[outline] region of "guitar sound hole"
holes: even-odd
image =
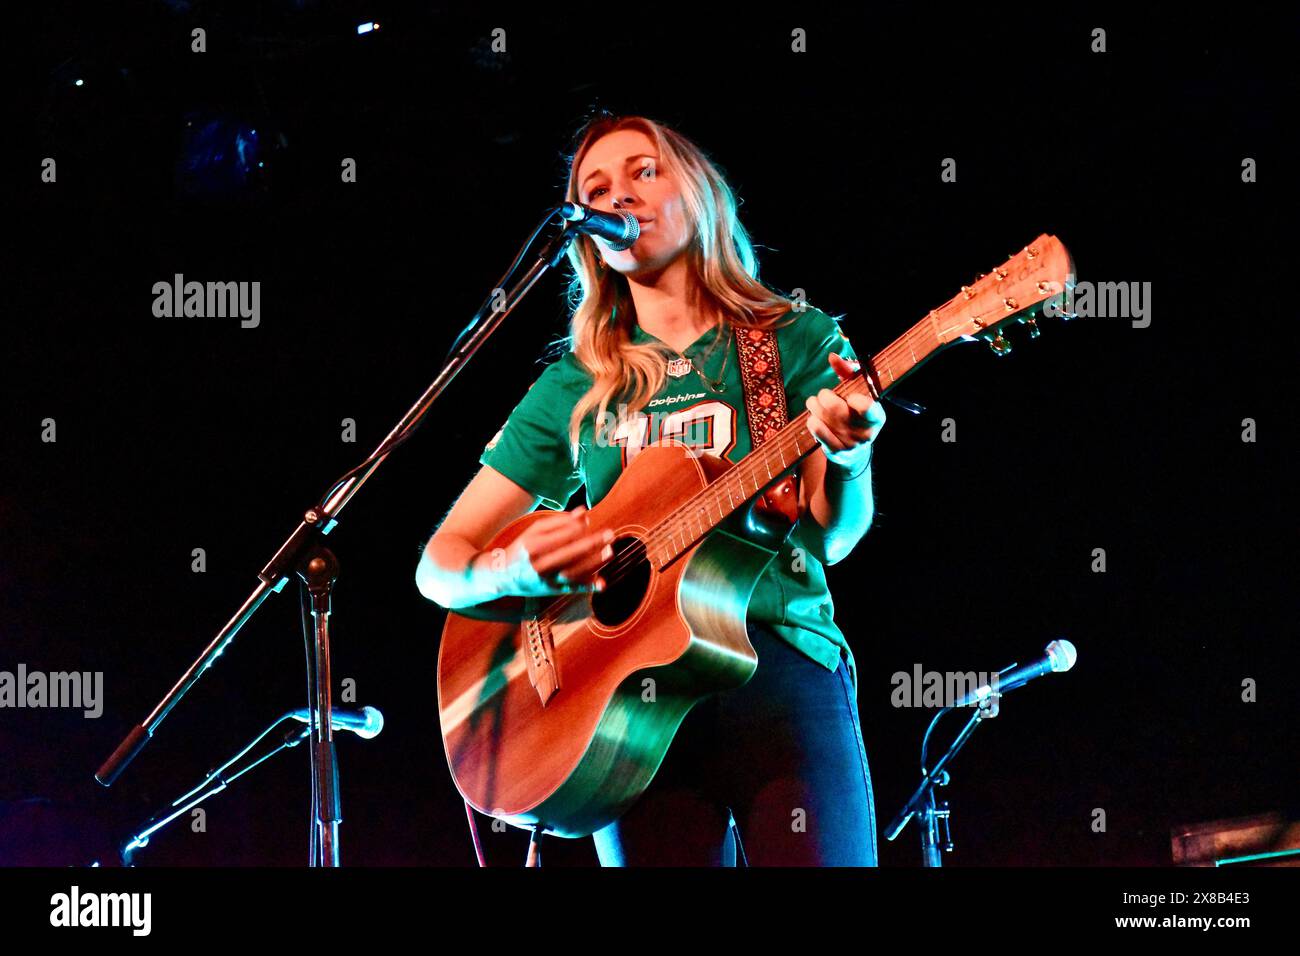
[[[616,539],[613,544],[614,557],[601,569],[601,576],[605,578],[606,590],[592,594],[592,610],[595,617],[603,626],[614,627],[631,617],[640,605],[648,588],[651,568],[646,557],[644,544],[636,538],[631,536]]]

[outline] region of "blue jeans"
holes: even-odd
[[[760,625],[750,622],[747,631],[760,660],[756,672],[744,686],[705,698],[687,714],[652,784],[621,818],[592,835],[603,866],[730,866],[876,866],[877,848],[873,793],[853,687],[843,660],[834,673],[810,659]]]

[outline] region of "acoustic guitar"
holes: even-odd
[[[533,599],[507,598],[447,614],[438,657],[437,682],[441,731],[453,781],[470,806],[509,824],[567,837],[583,837],[617,819],[651,783],[685,714],[705,696],[744,684],[757,668],[757,656],[746,634],[746,612],[750,594],[792,527],[773,510],[752,508],[752,503],[819,446],[806,426],[806,410],[737,463],[694,451],[672,439],[642,449],[587,518],[591,530],[614,529],[613,556],[600,571],[607,584],[602,592]],[[929,314],[834,389],[843,396],[866,391],[879,398],[940,350],[959,342],[986,340],[998,355],[1011,350],[1003,332],[1013,323],[1026,324],[1035,338],[1040,314],[1071,315],[1075,273],[1068,251],[1054,236],[1044,235]],[[547,511],[536,511],[507,524],[487,547],[505,547]]]

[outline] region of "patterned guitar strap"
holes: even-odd
[[[769,330],[737,328],[736,337],[741,377],[752,448],[756,449],[766,441],[774,437],[788,422],[786,397],[776,332]],[[755,507],[770,514],[782,516],[792,524],[799,519],[799,473],[798,469],[793,473],[770,487],[756,501]]]

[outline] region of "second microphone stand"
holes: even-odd
[[[996,692],[979,704],[968,722],[933,768],[926,770],[923,745],[922,780],[907,802],[885,829],[886,839],[893,841],[913,817],[917,815],[922,853],[922,865],[926,867],[942,867],[942,852],[953,850],[950,829],[950,810],[946,801],[937,801],[935,788],[949,784],[950,778],[946,768],[984,720],[997,715],[998,696]],[[931,731],[941,716],[952,708],[945,708],[932,720]]]

